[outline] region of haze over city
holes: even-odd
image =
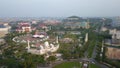
[[[120,68],[120,0],[0,0],[0,68]]]
[[[82,17],[101,17],[118,16],[120,15],[119,11],[120,13],[120,0],[0,0],[0,17],[67,17],[72,15],[76,15]]]

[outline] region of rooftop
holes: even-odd
[[[7,28],[3,25],[0,25],[0,28]]]

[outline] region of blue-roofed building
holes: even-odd
[[[0,26],[0,28],[6,28],[6,25],[5,27],[2,23]]]

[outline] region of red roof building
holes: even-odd
[[[19,33],[23,32],[21,33],[26,32],[31,32],[32,31],[31,24],[26,22],[21,22],[23,23],[18,23],[18,28],[15,30],[18,31]]]

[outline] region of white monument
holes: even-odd
[[[88,42],[88,33],[86,33],[85,40],[85,42]]]

